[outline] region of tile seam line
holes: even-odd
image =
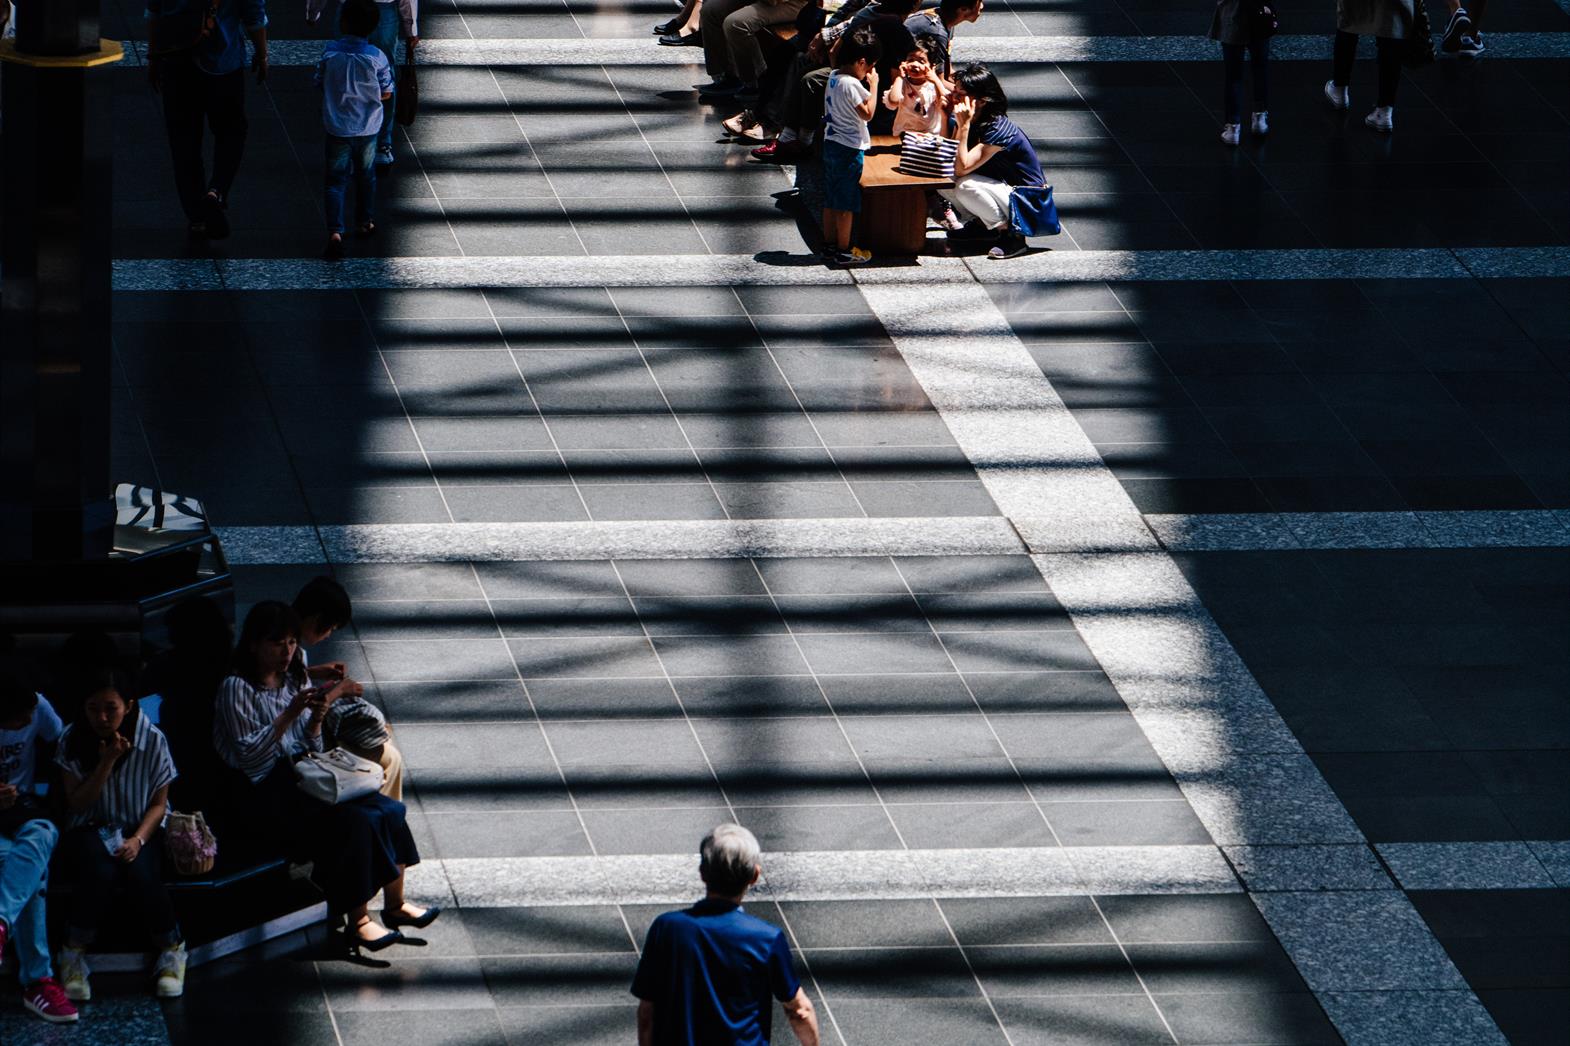
[[[1261,915],[1265,917],[1279,941],[1335,1026],[1347,1039],[1360,1038],[1371,1030],[1368,1016],[1360,1017],[1329,1005],[1336,989],[1328,986],[1316,988],[1310,978],[1314,976],[1312,965],[1315,958],[1313,946],[1305,944],[1298,934],[1283,934],[1284,926],[1278,927],[1265,910],[1261,909]],[[1399,892],[1398,897],[1417,918],[1415,933],[1425,946],[1431,946],[1432,968],[1430,972],[1441,977],[1452,974],[1461,987],[1455,996],[1477,1016],[1479,1023],[1486,1022],[1500,1042],[1504,1039],[1492,1017],[1482,1005],[1476,994],[1461,976],[1434,934],[1403,892]],[[981,308],[990,308],[991,314],[972,331],[967,331],[967,336],[978,341],[1011,341],[1018,343],[1012,324],[987,293],[985,286],[970,262],[961,270],[946,270],[953,275],[949,278],[936,281],[955,287],[974,285],[986,303]],[[1179,595],[1192,601],[1192,606],[1197,613],[1191,613],[1189,627],[1207,631],[1207,641],[1217,650],[1238,658],[1236,652],[1203,603],[1185,580],[1180,580],[1184,591]],[[1361,846],[1373,854],[1385,881],[1400,891],[1400,882],[1392,875],[1392,870],[1353,822],[1345,806],[1324,781],[1320,778],[1329,801],[1326,805],[1333,815],[1351,824]],[[912,338],[931,337],[930,331],[918,325],[916,334],[907,332],[902,336],[889,331],[896,348],[911,369],[918,383],[922,385],[940,416],[947,413],[943,403],[948,397],[935,396],[923,379],[922,369],[912,366],[901,343]],[[854,271],[851,278],[866,299],[868,306],[887,330],[891,325],[885,311],[880,311],[875,289],[877,282],[866,279],[862,271]],[[1176,573],[1182,579],[1170,552],[1157,540],[1145,520],[1145,516],[1129,505],[1127,509],[1133,513],[1152,540],[1152,550],[1145,554]],[[1046,566],[1052,555],[1032,553],[1032,561],[1078,627],[1078,616],[1069,600],[1063,598],[1057,587],[1052,584],[1051,573]],[[1079,426],[1078,420],[1064,407],[1063,412],[1068,418],[1067,427],[1078,432],[1087,443],[1097,465],[1110,478],[1112,473],[1097,449]],[[1267,694],[1261,691],[1267,716],[1296,743],[1296,737],[1287,726]],[[1166,758],[1150,739],[1147,725],[1135,711],[1138,703],[1130,703],[1125,696],[1125,702],[1140,732],[1152,746],[1165,766]],[[1040,379],[1050,401],[1054,401],[1062,408],[1062,403],[1049,378],[1042,372]],[[1193,808],[1194,814],[1208,830],[1212,830],[1212,810]],[[1072,553],[1077,558],[1093,560],[1106,560],[1106,553],[1092,551]],[[967,458],[973,458],[970,449],[975,445],[974,438],[968,439],[955,433]],[[1235,876],[1238,871],[1224,847],[1218,846],[1228,869]],[[1108,671],[1108,679],[1121,696],[1125,691],[1117,675]],[[1241,880],[1245,892],[1251,899],[1255,899],[1256,891],[1248,888],[1247,880]],[[1446,1018],[1435,1009],[1429,1020],[1443,1022]],[[1173,773],[1174,780],[1193,780],[1193,776]],[[1460,264],[1454,250],[1447,248],[1446,254]],[[1233,841],[1232,846],[1248,845],[1247,838]],[[978,470],[984,484],[990,488],[989,477]],[[1343,840],[1330,839],[1325,841],[1335,842]],[[1003,508],[1005,516],[1009,515],[1008,510]],[[1082,636],[1089,646],[1088,637]],[[950,424],[950,429],[954,432],[955,426]]]

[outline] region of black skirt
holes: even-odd
[[[287,853],[307,858],[314,863],[313,879],[325,893],[330,912],[339,915],[366,903],[400,874],[399,867],[419,864],[419,854],[406,821],[406,805],[378,793],[331,806],[299,792],[291,765],[281,760],[257,787],[279,842]]]

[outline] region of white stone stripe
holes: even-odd
[[[1024,553],[1024,545],[1007,520],[999,516],[920,518],[834,518],[824,519],[402,524],[371,524],[312,527],[217,527],[227,559],[234,564],[394,562],[460,562],[637,558],[847,557],[887,555],[971,555]]]
[[[1220,851],[1212,845],[1175,846],[880,850],[766,853],[756,897],[779,901],[1141,894],[1153,895],[1239,893],[1242,888]],[[455,902],[461,907],[557,906],[591,904],[671,904],[691,901],[699,887],[692,854],[506,858],[448,858],[426,862],[409,870],[409,890],[424,901]]]
[[[435,66],[576,66],[619,65],[666,66],[699,65],[702,54],[683,49],[658,47],[650,38],[590,39],[529,37],[466,39],[422,38],[419,50],[420,64]],[[959,35],[953,48],[957,59],[992,63],[1085,62],[1216,62],[1220,56],[1217,44],[1203,36],[1079,36],[995,37]],[[1487,34],[1488,58],[1557,58],[1570,56],[1570,32],[1501,32]],[[1271,45],[1273,60],[1329,60],[1331,41],[1327,34],[1295,34],[1275,36]],[[320,60],[324,41],[309,39],[270,39],[269,62],[276,66],[311,66]],[[127,65],[142,66],[144,44],[140,41],[128,41]],[[1365,39],[1362,49],[1372,55],[1371,45]]]
[[[1035,563],[1214,841],[1225,847],[1367,845],[1358,828],[1165,550],[1139,551],[1138,533],[1154,548],[1144,522],[1111,474],[996,307],[978,286],[862,286],[867,300],[993,495],[1033,550]],[[1250,894],[1348,1042],[1379,1042],[1383,1013],[1398,1008],[1423,1041],[1445,1041],[1459,1026],[1470,1043],[1504,1043],[1504,1038],[1411,903],[1397,890],[1340,892],[1331,882],[1314,883],[1313,869],[1297,861],[1294,873],[1317,891]],[[1073,467],[1034,464],[1018,453],[1024,445],[1053,446],[1055,460],[1066,454],[1062,444],[1044,441],[1050,431],[1078,460]],[[1116,553],[1052,550],[1086,545],[1086,525],[1095,525],[1095,545]],[[1000,395],[1004,406],[989,419],[983,404]],[[1367,991],[1388,992],[1380,1007],[1367,1006]],[[1353,995],[1344,1004],[1330,996],[1339,991]]]
[[[753,255],[587,256],[465,256],[361,258],[332,262],[313,259],[124,259],[114,262],[113,280],[116,291],[235,291],[599,286],[766,285],[812,286],[849,284],[849,274],[823,268],[804,250],[782,262],[761,261]],[[921,258],[917,266],[858,270],[855,281],[863,285],[951,283],[974,279],[984,283],[1372,279],[1528,278],[1561,276],[1570,269],[1570,248],[1498,247],[1449,249],[1329,249],[1082,251],[1058,249],[999,264],[983,259]],[[1064,214],[1065,227],[1072,228],[1072,204]]]
[[[1570,546],[1570,513],[1559,510],[1478,510],[1466,511],[1365,512],[1222,514],[1150,514],[1144,520],[1165,549],[1176,552],[1296,549],[1522,548]]]
[[[1038,552],[1049,545],[1061,551],[1150,549],[1150,542],[1135,531],[1099,529],[1103,518],[1085,502],[1045,516],[1039,506],[1020,503],[1018,517],[852,518],[760,520],[390,524],[326,526],[237,526],[216,528],[230,563],[245,565],[320,563],[652,558],[823,557],[1023,554],[1021,533],[1030,534]],[[1424,513],[1325,513],[1144,516],[1144,522],[1161,546],[1172,552],[1286,550],[1570,547],[1570,512],[1536,510]],[[990,461],[978,450],[994,479],[995,494],[1003,492],[1017,472],[1007,461]],[[1073,470],[1072,445],[1054,451],[1054,466]]]

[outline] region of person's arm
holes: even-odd
[[[871,121],[876,114],[878,101],[878,72],[874,69],[869,71],[866,82],[867,98],[856,106],[855,111],[862,121]]]
[[[903,100],[903,91],[905,84],[903,74],[896,74],[890,86],[883,96],[883,104],[886,108],[897,110]]]
[[[408,46],[413,47],[419,42],[418,13],[418,0],[398,0],[400,19],[400,28],[402,36]]]
[[[820,1041],[818,1020],[813,1005],[803,989],[798,989],[796,995],[782,1005],[793,1032],[802,1046],[819,1046]]]
[[[116,763],[131,747],[129,740],[117,733],[108,740],[99,743],[100,756],[94,770],[84,778],[65,766],[61,766],[67,809],[73,814],[79,814],[91,808],[99,797]]]
[[[268,69],[268,47],[265,22],[261,25],[246,30],[253,47],[253,57],[251,67],[259,84],[265,82]]]
[[[226,735],[227,746],[232,748],[237,761],[237,768],[254,781],[259,781],[271,768],[278,758],[287,755],[282,749],[282,741],[317,692],[309,690],[299,691],[277,717],[269,720],[263,717],[255,691],[239,677],[229,677],[221,691],[215,710],[214,737],[221,732]],[[318,723],[316,745],[320,745]]]
[[[954,105],[954,114],[956,121],[956,137],[959,143],[955,159],[955,176],[959,177],[972,172],[982,166],[989,159],[1000,150],[1000,146],[970,142],[970,129],[974,114],[974,103],[968,98]]]
[[[640,1000],[637,1011],[637,1026],[638,1046],[654,1046],[654,1005],[651,1000]]]
[[[155,792],[142,819],[133,833],[127,837],[115,856],[126,863],[134,862],[143,848],[163,821],[167,808],[167,799],[169,787],[166,783]]]

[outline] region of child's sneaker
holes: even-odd
[[[840,253],[838,260],[839,264],[847,266],[864,265],[872,260],[872,253],[868,250],[855,247],[851,247],[848,251]]]
[[[1235,146],[1239,144],[1240,138],[1240,125],[1235,123],[1224,124],[1220,137],[1220,140],[1225,144],[1231,146]]]
[[[1373,109],[1365,118],[1365,124],[1376,131],[1383,133],[1391,133],[1393,129],[1393,107],[1385,106]]]
[[[1332,81],[1327,81],[1324,86],[1323,91],[1324,96],[1333,109],[1340,110],[1347,110],[1350,105],[1349,90],[1348,86],[1338,86]]]
[[[1256,112],[1252,114],[1251,131],[1252,135],[1263,136],[1269,133],[1268,112]]]
[[[91,991],[89,980],[90,970],[83,950],[66,947],[61,949],[58,958],[59,973],[65,996],[72,1000],[81,1002],[90,1001]]]
[[[69,1023],[78,1021],[80,1014],[53,978],[46,978],[23,988],[23,1007],[49,1023]]]
[[[954,231],[964,228],[965,222],[958,215],[950,202],[944,200],[938,209],[937,222],[945,231]]]
[[[155,992],[159,998],[174,998],[182,995],[187,962],[187,954],[183,942],[161,950],[155,966]]]

